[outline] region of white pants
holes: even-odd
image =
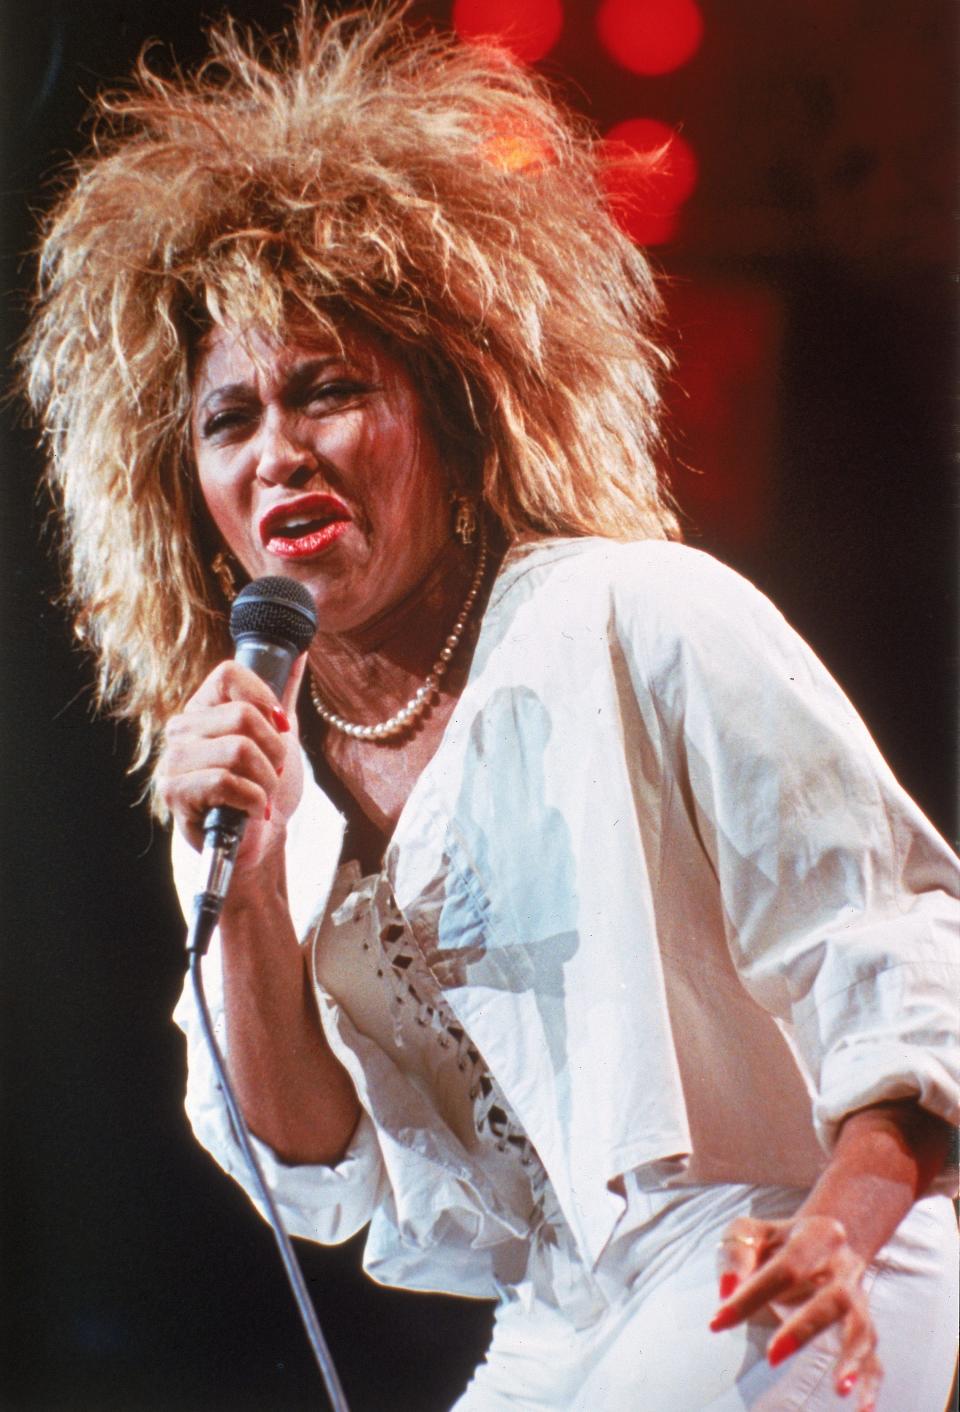
[[[806,1193],[774,1189],[716,1186],[632,1195],[631,1207],[640,1202],[639,1225],[606,1252],[594,1282],[588,1275],[545,1298],[534,1269],[531,1283],[499,1308],[488,1355],[452,1412],[729,1412],[849,1412],[854,1395],[841,1400],[833,1389],[838,1334],[830,1329],[774,1370],[764,1356],[774,1325],[773,1316],[716,1334],[707,1325],[718,1304],[716,1246],[725,1227],[739,1213],[772,1219],[792,1215]],[[954,1371],[957,1336],[957,1227],[952,1205],[945,1196],[921,1199],[867,1272],[870,1300],[885,1376],[876,1412],[943,1412]]]

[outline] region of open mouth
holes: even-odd
[[[300,558],[318,553],[334,542],[351,523],[349,514],[342,502],[331,496],[308,496],[271,510],[263,518],[260,525],[261,537],[267,551],[283,558]]]

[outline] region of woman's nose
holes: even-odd
[[[262,425],[256,473],[258,479],[267,484],[285,484],[298,475],[310,475],[316,468],[316,456],[297,429],[295,419],[285,415],[268,413]]]

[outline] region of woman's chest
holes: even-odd
[[[408,921],[397,906],[389,880],[384,874],[361,877],[356,863],[341,866],[323,919],[313,938],[311,960],[314,983],[344,1011],[366,1054],[371,1044],[427,1103],[431,1126],[441,1125],[455,1140],[459,1151],[481,1166],[512,1210],[526,1218],[543,1179],[534,1151],[479,1050],[446,1001]],[[414,1122],[414,1105],[406,1116],[394,1114],[396,1121]],[[368,1066],[368,1081],[373,1083],[380,1064]]]
[[[364,874],[378,869],[413,789],[436,754],[455,705],[453,698],[441,698],[427,717],[413,731],[392,741],[364,741],[330,730],[323,735],[305,740],[317,782],[335,804],[346,821],[346,835],[342,856],[344,860],[357,859]]]

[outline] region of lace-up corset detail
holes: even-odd
[[[340,1003],[358,1030],[386,1051],[397,1066],[429,1098],[452,1133],[473,1157],[481,1161],[515,1211],[529,1218],[541,1204],[546,1179],[540,1161],[475,1045],[454,1016],[425,960],[410,927],[396,905],[388,879],[382,875],[361,876],[356,863],[344,865],[338,873],[323,922],[313,941],[314,981]]]

